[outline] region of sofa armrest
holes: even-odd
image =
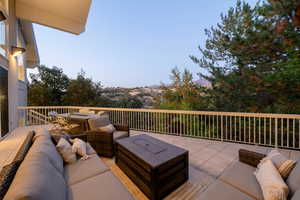
[[[128,125],[124,125],[114,124],[114,128],[115,127],[117,131],[125,131],[129,132],[129,126]]]
[[[250,151],[244,149],[240,149],[239,152],[239,161],[254,167],[258,167],[257,166],[260,162],[260,161],[267,155],[256,152]]]
[[[72,135],[70,136],[72,140],[73,139],[78,138],[86,142],[87,142],[87,135],[85,134],[80,134],[76,135]]]
[[[87,132],[86,133],[87,137],[87,141],[89,142],[93,142],[108,143],[112,143],[113,141],[113,133],[101,132],[103,131],[96,130],[92,130]]]

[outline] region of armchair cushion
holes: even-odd
[[[114,128],[115,127],[117,131],[125,131],[129,132],[129,126],[127,125],[122,125],[114,124]]]
[[[89,125],[91,130],[95,130],[100,127],[106,126],[112,123],[110,122],[109,117],[110,116],[105,115],[101,115],[101,116],[96,117],[88,120]]]
[[[115,141],[119,139],[124,138],[129,136],[129,132],[125,131],[115,131],[113,134],[114,141]]]
[[[109,125],[101,127],[100,127],[97,129],[103,132],[109,133],[113,133],[116,129],[115,128],[112,124],[109,124]]]

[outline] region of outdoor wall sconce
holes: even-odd
[[[7,19],[7,18],[3,12],[1,10],[0,13],[0,21],[3,21]]]
[[[13,56],[16,56],[21,54],[25,52],[26,51],[25,48],[12,46],[11,51]]]

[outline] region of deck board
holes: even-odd
[[[226,142],[208,140],[195,138],[191,138],[145,132],[131,131],[131,135],[142,134],[146,134],[161,140],[178,146],[188,150],[189,152],[189,181],[165,198],[167,200],[175,200],[179,199],[192,200],[197,199],[211,184],[217,180],[228,167],[238,160],[238,151],[240,148],[265,153],[269,152],[272,148],[252,145],[239,144]],[[106,162],[113,172],[126,187],[136,200],[146,200],[148,199],[139,189],[118,167],[114,162],[114,159],[110,159],[101,157]],[[280,150],[283,154],[292,159],[300,159],[300,151]]]

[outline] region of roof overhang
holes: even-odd
[[[33,28],[32,23],[29,22],[24,20],[20,20],[21,31],[23,35],[24,40],[26,44],[26,55],[27,67],[29,68],[33,68],[39,65],[40,63],[39,55],[34,32]]]
[[[91,4],[91,0],[47,0],[49,1],[41,0],[16,0],[16,15],[18,18],[26,20],[35,23],[47,26],[68,32],[75,34],[79,34],[85,31],[85,27],[89,11]]]

